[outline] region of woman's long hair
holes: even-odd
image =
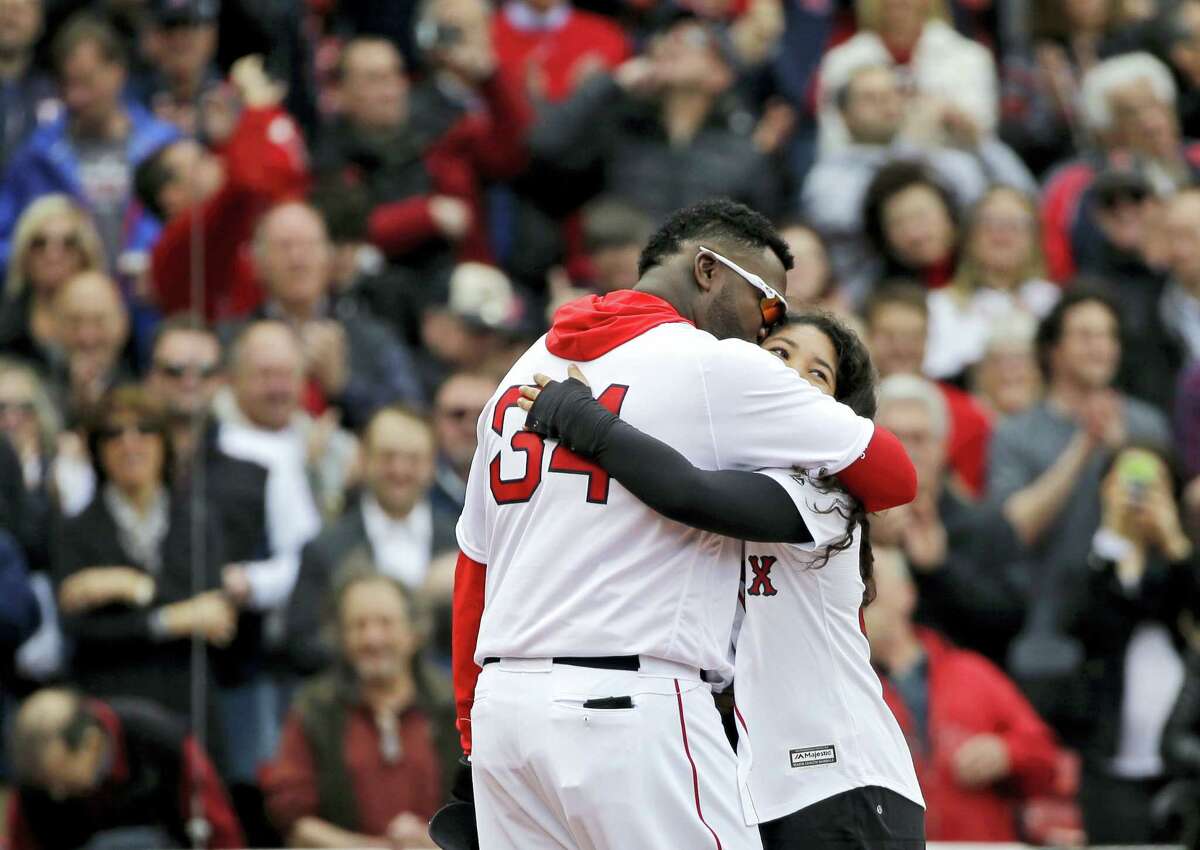
[[[961,242],[962,247],[959,262],[949,288],[960,301],[966,302],[979,287],[982,277],[982,271],[974,255],[974,244],[975,234],[983,210],[992,199],[1001,194],[1007,194],[1017,198],[1030,216],[1030,252],[1020,272],[1020,282],[1044,276],[1045,268],[1040,235],[1040,221],[1038,209],[1033,199],[1021,190],[1005,185],[996,185],[989,189],[970,210],[965,230]]]
[[[814,310],[789,315],[789,325],[808,325],[820,331],[830,340],[837,356],[835,399],[845,404],[860,416],[873,419],[877,408],[877,391],[878,376],[866,346],[853,329],[832,314],[825,311]],[[860,528],[860,576],[864,585],[863,606],[869,605],[876,595],[873,574],[873,555],[870,543],[868,515],[861,501],[846,492],[850,510],[837,507],[829,509],[845,517],[847,524],[846,533],[827,546],[825,552],[811,565],[813,569],[825,566],[832,555],[850,548],[853,544],[855,530]],[[827,485],[826,492],[836,487]]]

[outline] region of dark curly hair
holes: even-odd
[[[672,213],[654,233],[641,253],[638,264],[639,277],[668,257],[679,252],[685,240],[722,239],[754,249],[769,248],[781,262],[786,270],[793,267],[793,259],[789,247],[766,217],[744,205],[728,199],[715,199],[701,202]]]
[[[832,314],[824,311],[814,310],[789,315],[788,326],[807,325],[821,331],[830,341],[837,355],[835,399],[845,404],[860,416],[873,419],[877,408],[877,388],[878,376],[866,346],[853,329]],[[849,509],[834,506],[828,511],[836,512],[847,520],[847,530],[841,537],[827,546],[825,552],[810,568],[817,569],[825,566],[832,555],[847,549],[853,544],[855,528],[860,528],[860,575],[864,585],[863,606],[869,605],[876,595],[873,574],[873,554],[870,543],[869,519],[862,502],[847,493]],[[824,488],[824,493],[835,489],[831,486]],[[822,485],[812,482],[820,489]]]
[[[862,207],[862,217],[864,233],[875,250],[887,263],[889,272],[900,270],[911,272],[916,270],[909,268],[896,257],[887,240],[883,220],[883,207],[892,197],[913,186],[926,186],[935,192],[944,205],[957,233],[959,229],[959,212],[954,196],[922,163],[916,161],[900,160],[885,165],[873,178],[864,195]]]

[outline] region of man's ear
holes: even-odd
[[[693,275],[700,289],[706,293],[711,291],[715,283],[715,276],[717,261],[707,254],[699,252],[693,262]]]

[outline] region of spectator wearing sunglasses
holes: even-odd
[[[434,397],[433,420],[438,449],[438,457],[434,484],[431,497],[436,508],[449,509],[459,514],[463,508],[466,491],[466,484],[477,442],[476,424],[498,384],[498,379],[483,372],[460,371],[452,374],[438,388]]]
[[[67,195],[53,194],[38,199],[28,206],[17,222],[0,307],[0,347],[8,354],[44,367],[49,365],[54,342],[53,301],[65,282],[83,271],[105,269],[105,257],[99,235],[88,213]]]
[[[151,398],[140,388],[125,386],[106,393],[85,430],[99,485],[91,504],[79,515],[65,522],[55,541],[54,575],[65,632],[75,640],[72,679],[88,692],[101,697],[133,696],[149,699],[185,717],[190,709],[189,639],[195,634],[214,646],[226,646],[236,633],[236,607],[219,591],[223,549],[216,511],[202,511],[203,550],[194,549],[196,501],[174,493],[169,485],[171,452],[166,419]],[[195,594],[195,569],[199,569],[204,591]]]

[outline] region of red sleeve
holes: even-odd
[[[296,822],[306,816],[316,816],[319,806],[319,794],[314,761],[299,717],[293,712],[288,715],[283,727],[279,746],[275,760],[264,768],[262,782],[266,809],[274,826],[286,837]]]
[[[946,401],[950,419],[950,432],[947,438],[947,464],[956,472],[973,496],[981,499],[986,488],[987,450],[991,432],[991,422],[986,412],[969,394],[945,384],[938,384]]]
[[[484,605],[486,566],[460,553],[456,567],[453,595],[452,636],[452,661],[457,724],[464,752],[471,754],[471,735],[470,718],[476,684],[481,668],[473,661]]]
[[[847,490],[862,502],[867,512],[877,512],[911,502],[916,496],[917,481],[915,468],[899,440],[886,429],[876,426],[872,437],[861,457],[839,472],[837,477]]]
[[[13,792],[8,799],[6,817],[10,850],[39,850],[39,846],[22,814],[19,792]]]
[[[368,234],[370,241],[386,254],[393,257],[404,254],[439,236],[440,232],[430,213],[430,195],[420,195],[393,202],[382,204],[374,208],[368,219]]]
[[[1011,776],[1025,796],[1052,795],[1056,792],[1056,771],[1059,753],[1054,734],[1012,682],[1001,672],[988,664],[992,680],[988,701],[999,715],[999,727],[996,732],[1005,742],[1008,748],[1011,767]]]
[[[308,158],[301,133],[292,118],[280,107],[245,109],[232,136],[220,151],[225,161],[227,183],[238,189],[254,193],[274,203],[305,194],[308,178]]]
[[[212,831],[208,845],[211,848],[241,848],[246,845],[240,824],[223,785],[212,764],[193,737],[189,736],[183,742],[183,764],[181,788],[181,805],[184,821],[190,820],[192,793],[198,790],[204,814]]]
[[[1076,269],[1071,242],[1071,231],[1082,196],[1092,181],[1094,174],[1090,166],[1081,163],[1065,168],[1049,180],[1044,193],[1042,204],[1042,236],[1048,276],[1054,281],[1061,283],[1068,281],[1074,274]]]
[[[160,309],[165,316],[191,308],[192,227],[197,215],[204,238],[205,316],[211,321],[236,317],[254,308],[261,296],[242,267],[240,255],[262,213],[275,204],[305,194],[308,181],[307,156],[299,130],[289,115],[278,107],[245,110],[230,140],[219,151],[227,168],[225,182],[214,196],[171,220],[164,229],[151,255],[151,280]]]

